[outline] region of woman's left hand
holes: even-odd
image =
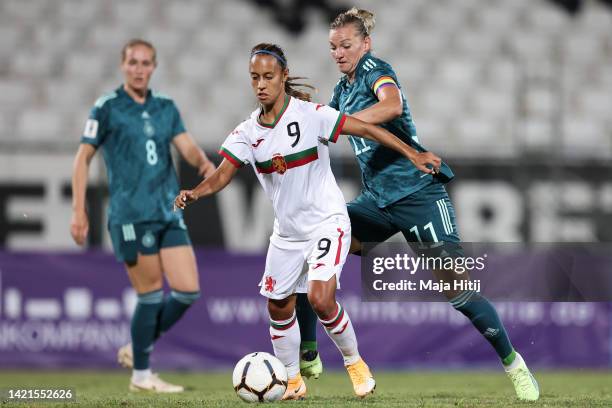
[[[431,152],[423,152],[421,153],[417,153],[415,157],[411,160],[417,169],[427,174],[434,174],[438,173],[442,162],[440,157]]]

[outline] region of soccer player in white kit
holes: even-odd
[[[255,171],[258,179],[273,204],[275,215],[274,229],[270,241],[260,293],[267,298],[270,317],[270,333],[275,354],[287,368],[289,384],[283,399],[303,399],[306,393],[306,386],[300,374],[299,361],[300,333],[295,313],[295,293],[307,293],[309,301],[331,339],[340,350],[357,396],[364,397],[374,391],[375,381],[368,367],[359,355],[356,336],[348,314],[336,300],[335,295],[343,265],[349,252],[351,228],[344,198],[331,171],[328,145],[335,142],[344,133],[367,138],[399,151],[425,173],[436,172],[442,162],[431,152],[419,153],[385,130],[350,117],[324,105],[311,103],[309,94],[295,88],[294,78],[289,77],[286,58],[281,48],[276,45],[261,43],[252,49],[249,67],[252,88],[261,105],[227,137],[220,150],[224,159],[216,171],[192,190],[182,190],[173,203],[180,209],[200,198],[214,194],[227,185],[240,167],[249,164]],[[306,262],[308,266],[306,272],[303,267]]]

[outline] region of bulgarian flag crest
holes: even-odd
[[[273,170],[280,174],[286,173],[287,169],[287,164],[284,158],[281,154],[275,153],[271,159],[271,163]]]

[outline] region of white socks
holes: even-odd
[[[345,366],[356,363],[360,358],[355,332],[347,312],[337,303],[337,310],[332,319],[326,321],[319,319],[325,328],[329,336],[340,351],[343,357]]]
[[[299,351],[301,339],[299,327],[296,316],[294,311],[293,316],[289,319],[282,321],[277,321],[270,319],[270,334],[275,356],[285,365],[289,379],[294,378],[300,373],[299,360]]]
[[[142,370],[138,370],[134,369],[132,372],[132,382],[137,383],[141,383],[147,380],[152,374],[152,372],[150,368]]]

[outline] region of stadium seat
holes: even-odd
[[[444,55],[444,51],[449,40],[444,33],[438,32],[435,30],[427,29],[422,31],[416,31],[412,30],[411,33],[404,42],[400,52],[405,52],[407,55],[431,57]]]
[[[589,157],[602,158],[610,157],[612,152],[612,137],[609,127],[607,130],[603,123],[596,121],[591,117],[580,117],[573,116],[566,117],[563,123],[563,150],[566,157],[573,158],[585,158]]]
[[[535,59],[548,59],[552,56],[553,46],[552,41],[549,37],[538,35],[537,31],[525,31],[524,30],[512,32],[510,40],[510,48],[513,54],[520,60],[529,61]]]
[[[11,24],[5,24],[0,25],[0,55],[1,59],[0,64],[3,64],[3,62],[7,62],[14,51],[19,45],[22,40],[24,36],[24,32]]]
[[[153,11],[155,8],[151,6],[150,2],[142,0],[132,0],[128,2],[116,1],[118,2],[112,2],[112,12],[114,20],[119,26],[142,27],[148,21],[156,19]]]
[[[441,83],[450,89],[465,90],[468,88],[474,89],[478,80],[481,78],[481,67],[473,61],[456,55],[450,55],[445,57],[445,59],[439,63],[440,68],[439,71]]]
[[[583,115],[587,115],[591,114],[599,116],[602,119],[609,119],[612,108],[612,92],[608,89],[586,89],[578,95],[578,103],[577,110]]]
[[[58,11],[57,20],[66,23],[74,25],[80,25],[84,26],[94,24],[99,24],[101,11],[104,9],[105,3],[101,1],[62,0],[58,5]]]
[[[565,40],[565,55],[566,61],[578,64],[583,68],[585,65],[598,63],[603,50],[603,39],[598,35],[591,33],[574,33]]]
[[[4,0],[2,5],[4,14],[6,12],[5,17],[15,21],[15,20],[24,22],[33,23],[40,21],[50,4],[45,2],[34,1]]]
[[[4,112],[15,112],[35,102],[35,95],[37,90],[33,83],[27,80],[5,79],[0,79],[0,105]]]
[[[555,141],[555,136],[553,129],[552,122],[547,118],[529,118],[517,124],[518,128],[519,142],[523,149],[530,152],[543,153],[550,153],[551,147]]]
[[[12,128],[10,121],[9,116],[3,113],[0,113],[0,142],[11,142],[14,137],[15,139],[15,133]]]
[[[526,91],[525,100],[525,110],[528,114],[551,118],[550,117],[555,113],[556,106],[558,105],[557,95],[547,88],[541,87],[532,87]]]
[[[67,53],[72,51],[74,46],[78,43],[78,38],[81,31],[71,26],[58,26],[54,24],[42,24],[34,26],[33,31],[32,46],[40,53],[50,53],[54,55]]]
[[[424,115],[415,116],[415,124],[420,143],[430,150],[441,156],[452,153],[455,147],[455,134],[447,128],[446,122],[435,117]]]
[[[63,74],[65,78],[70,78],[77,81],[89,81],[98,82],[106,77],[111,65],[118,71],[120,60],[120,46],[116,48],[115,60],[111,59],[102,54],[91,51],[87,52],[80,52],[70,53],[65,60],[64,72]]]
[[[188,35],[185,30],[178,27],[166,28],[162,28],[155,26],[147,28],[144,32],[143,37],[152,43],[156,48],[160,55],[165,55],[166,58],[171,58],[178,54],[184,47],[188,39]]]
[[[515,142],[509,132],[508,122],[500,120],[496,121],[482,117],[464,117],[461,121],[455,122],[449,131],[457,134],[460,140],[458,146],[462,155],[467,156],[481,155],[485,154],[489,157],[511,157],[515,152]]]
[[[46,142],[56,140],[60,138],[63,127],[62,121],[63,117],[59,112],[46,109],[26,109],[18,118],[17,129],[24,141],[37,142],[41,141]]]
[[[99,96],[94,93],[91,87],[86,84],[71,78],[60,78],[47,81],[45,85],[45,104],[54,108],[64,113],[69,113],[84,106],[89,107],[93,106],[95,99]]]
[[[116,24],[109,25],[105,24],[98,24],[88,30],[89,34],[88,42],[91,46],[90,49],[92,53],[94,52],[100,57],[105,57],[116,56],[118,62],[119,59],[119,54],[123,45],[132,37],[135,37],[138,32],[136,29],[130,29],[128,26]]]
[[[488,87],[480,87],[470,95],[472,111],[477,114],[494,119],[499,119],[504,118],[512,120],[516,114],[517,108],[517,101],[514,94],[503,89]]]
[[[35,52],[27,50],[21,50],[13,56],[11,70],[11,74],[13,77],[30,78],[50,78],[54,72],[54,61],[52,53],[40,52]]]
[[[197,28],[191,36],[192,44],[192,48],[185,50],[188,53],[195,52],[207,55],[212,58],[225,60],[228,55],[232,55],[232,53],[228,53],[227,50],[235,49],[236,43],[236,39],[231,36],[226,29],[219,30],[211,28],[210,26],[205,25]]]
[[[434,62],[428,59],[421,58],[417,59],[405,58],[399,58],[393,65],[395,72],[404,88],[409,95],[414,88],[421,86],[421,84],[426,83],[430,76],[434,67]]]
[[[518,11],[509,4],[515,2],[504,2],[495,4],[491,4],[491,2],[487,2],[487,6],[481,3],[481,6],[474,12],[473,17],[475,21],[473,28],[477,28],[481,31],[491,33],[495,33],[505,35],[513,30],[511,29],[516,26],[517,15]]]
[[[215,3],[215,8],[214,17],[219,21],[231,22],[233,27],[247,26],[254,29],[257,25],[253,24],[253,20],[256,16],[261,14],[261,12],[257,13],[254,9],[255,6],[245,1],[224,1]]]
[[[566,30],[571,18],[569,15],[559,8],[552,7],[544,2],[532,2],[529,8],[529,12],[525,14],[526,20],[526,24],[530,30],[542,33],[542,35],[548,36],[561,33]]]
[[[211,7],[210,2],[196,2],[183,1],[179,2],[168,2],[163,4],[165,10],[161,13],[166,22],[169,26],[178,27],[182,26],[191,27],[197,27],[204,21],[211,18]]]
[[[435,86],[425,87],[420,94],[418,105],[422,104],[423,108],[428,115],[432,115],[434,117],[438,117],[442,120],[450,118],[459,117],[461,110],[465,108],[465,104],[462,98],[468,96],[457,92],[451,92],[445,87]],[[413,104],[415,103],[413,98]]]
[[[594,1],[589,3],[577,18],[577,29],[585,32],[598,33],[609,38],[612,34],[612,14],[609,9],[596,1]]]
[[[454,52],[465,57],[471,57],[479,61],[485,58],[495,57],[501,46],[500,36],[486,31],[474,30],[466,30],[464,31],[460,31],[457,35],[453,36],[453,46]]]

